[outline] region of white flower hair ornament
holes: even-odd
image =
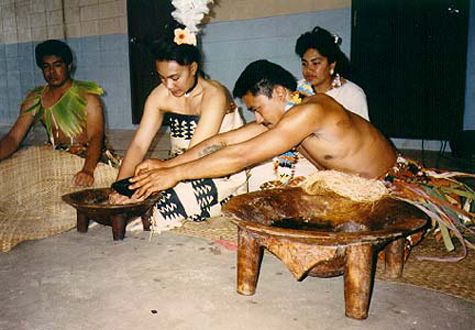
[[[205,15],[209,13],[209,9],[208,4],[213,2],[213,0],[172,0],[172,4],[176,10],[172,14],[174,19],[185,26],[185,29],[177,28],[174,32],[175,36],[174,41],[177,45],[184,44],[190,44],[196,46],[197,42],[196,36],[199,31],[198,25],[200,24]]]

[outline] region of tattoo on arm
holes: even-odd
[[[224,148],[224,144],[215,144],[204,148],[199,154],[200,158],[201,157],[208,155],[212,153],[214,153],[223,148]]]

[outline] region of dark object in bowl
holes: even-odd
[[[114,182],[111,186],[115,191],[122,195],[124,195],[130,198],[131,198],[135,191],[135,189],[131,189],[129,188],[132,183],[128,180],[133,177],[129,177],[124,179]]]

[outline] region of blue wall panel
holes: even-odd
[[[297,78],[301,77],[299,60],[294,51],[295,42],[300,34],[318,25],[338,34],[343,39],[342,50],[349,56],[351,41],[351,8],[345,8],[336,10],[288,15],[249,20],[219,22],[206,25],[201,36],[201,44],[204,60],[204,70],[214,79],[220,81],[232,91],[235,81],[246,65],[257,59],[266,58],[283,66],[293,73]],[[122,34],[77,38],[67,40],[73,50],[77,67],[74,75],[76,79],[96,81],[104,87],[106,94],[103,98],[106,112],[107,124],[108,128],[135,128],[131,121],[131,105],[128,56],[128,37]],[[11,125],[18,115],[18,108],[26,92],[35,86],[44,83],[41,73],[34,61],[34,47],[36,43],[29,42],[16,44],[0,44],[0,125]],[[471,4],[467,71],[466,102],[464,124],[465,129],[475,129],[475,0],[470,0]],[[250,112],[244,111],[247,119],[252,119]],[[418,147],[417,144],[410,147]]]

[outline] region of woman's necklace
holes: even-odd
[[[198,76],[196,73],[193,85],[185,92],[184,96],[187,98],[189,97],[191,93],[195,88],[197,86],[198,80]]]

